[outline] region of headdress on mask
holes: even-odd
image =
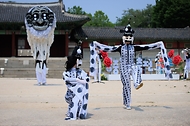
[[[122,41],[124,45],[125,43],[126,42],[130,42],[130,44],[133,44],[134,38],[133,36],[134,32],[134,31],[131,27],[129,23],[125,28],[120,30],[120,33],[124,33],[122,37]]]

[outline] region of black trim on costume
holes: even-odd
[[[134,46],[134,50],[137,51],[147,50],[151,48],[147,46],[143,47],[138,46]]]
[[[35,63],[35,68],[38,62],[39,64],[40,69],[41,67],[40,62],[42,62],[42,68],[43,70],[45,64],[47,66],[46,60],[40,61],[42,60],[36,60]]]
[[[190,58],[190,54],[188,53],[187,52],[186,59],[189,59]]]

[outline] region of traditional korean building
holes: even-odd
[[[79,30],[82,31],[81,27],[88,21],[90,20],[88,16],[82,15],[76,15],[65,12],[65,8],[63,3],[62,0],[57,1],[59,2],[43,3],[16,3],[4,2],[0,2],[0,45],[1,43],[0,50],[0,57],[13,57],[26,56],[30,56],[31,54],[29,45],[27,41],[27,36],[24,22],[25,16],[29,9],[35,6],[46,6],[48,7],[55,13],[57,22],[56,25],[57,26],[55,32],[54,41],[51,47],[50,52],[51,52],[50,57],[63,57],[68,55],[69,51],[69,41],[71,40],[75,40],[75,38],[69,38],[74,36],[72,35],[75,34],[75,30]],[[83,38],[87,37],[84,34]]]
[[[172,49],[176,50],[175,51],[175,55],[179,54],[183,57],[182,53],[181,55],[181,50],[185,48],[190,48],[190,28],[188,27],[184,27],[186,28],[133,28],[134,32],[135,30],[134,37],[134,43],[137,44],[148,44],[159,41],[163,41],[168,51]],[[120,44],[121,42],[121,38],[123,34],[119,32],[119,30],[124,28],[124,25],[123,27],[107,28],[82,27],[84,32],[88,37],[88,41],[90,42],[94,40],[98,41],[105,44],[110,45]],[[143,57],[155,58],[155,55],[161,50],[152,50],[150,54],[150,51],[144,51],[142,52],[144,56]]]
[[[27,13],[32,7],[37,6],[46,6],[52,10],[55,14],[57,20],[56,25],[57,26],[54,33],[54,41],[50,49],[50,56],[51,60],[48,60],[48,77],[57,78],[62,78],[62,73],[64,70],[64,63],[66,59],[65,57],[69,55],[73,49],[76,44],[77,40],[83,40],[83,53],[84,51],[83,57],[84,61],[82,66],[84,70],[89,71],[89,43],[93,41],[97,41],[109,45],[121,44],[121,38],[123,34],[119,32],[125,26],[119,27],[109,28],[101,27],[84,27],[84,24],[90,20],[89,16],[81,15],[70,14],[65,11],[65,6],[62,0],[57,1],[59,2],[41,3],[22,3],[0,2],[0,64],[1,72],[0,77],[35,77],[34,64],[31,54],[30,47],[27,41],[27,37],[24,20]],[[190,48],[190,27],[184,28],[132,28],[136,31],[134,35],[135,39],[134,44],[147,44],[158,41],[162,40],[164,43],[167,50],[174,49],[176,54],[181,54],[181,50],[185,48]],[[137,52],[136,55],[142,54],[144,59],[149,58],[154,59],[156,54],[161,50],[157,50],[149,51]],[[118,53],[109,53],[109,56],[113,58],[119,58]]]
[[[112,45],[119,44],[121,41],[122,33],[118,32],[124,27],[107,28],[83,27],[86,22],[90,21],[89,17],[82,15],[78,15],[70,14],[65,11],[65,7],[63,1],[59,0],[58,2],[44,3],[20,3],[0,2],[0,45],[1,43],[0,50],[0,57],[22,57],[31,56],[30,48],[28,44],[24,21],[25,16],[29,9],[35,6],[39,5],[48,7],[55,13],[57,21],[57,26],[55,32],[54,42],[51,47],[50,52],[50,57],[64,57],[69,55],[71,49],[74,47],[75,43],[74,41],[79,39],[83,40],[83,48],[88,52],[90,42],[95,40],[105,44]],[[134,28],[135,32],[135,44],[146,44],[154,42],[161,40],[164,42],[167,49],[175,49],[180,54],[181,49],[185,48],[190,47],[190,27],[184,28]]]

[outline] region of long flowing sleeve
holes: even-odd
[[[87,73],[83,70],[81,70],[81,72],[79,76],[77,78],[77,82],[83,84],[85,84],[89,82],[90,80],[90,79]]]
[[[66,83],[75,84],[77,83],[77,79],[73,77],[70,77],[70,72],[63,72],[63,79],[64,79]]]
[[[109,52],[111,52],[116,50],[120,47],[118,46],[109,46],[96,42],[98,41],[94,41],[92,42],[91,42],[89,46],[90,46],[90,70],[89,74],[90,76],[94,76],[96,73],[95,72],[95,68],[97,63],[95,62],[97,62],[96,59],[96,55],[95,52],[96,54],[95,50],[96,52],[95,48],[97,48],[104,51]]]
[[[139,49],[135,51],[146,50],[151,50],[160,48],[161,50],[161,55],[164,60],[164,65],[165,77],[169,78],[167,79],[173,78],[172,75],[171,71],[170,66],[169,60],[167,55],[167,51],[165,47],[163,42],[161,41],[158,42],[150,44],[140,45],[135,45],[136,50],[137,48]]]
[[[158,42],[149,44],[139,45],[134,45],[135,51],[149,50],[158,49],[158,48],[165,49],[164,45],[162,41],[160,41]],[[166,52],[166,54],[167,54],[167,53]]]
[[[151,50],[160,48],[161,49],[161,53],[162,57],[164,59],[164,63],[165,69],[164,67],[165,72],[165,76],[169,79],[169,78],[173,78],[172,75],[170,67],[169,62],[167,55],[167,51],[166,50],[163,42],[161,41],[158,42],[150,44],[140,45],[134,45],[135,51],[146,50]],[[90,76],[94,76],[95,72],[95,66],[96,62],[95,57],[95,48],[97,48],[107,52],[109,52],[117,50],[120,46],[109,46],[96,42],[98,41],[93,41],[90,45]]]

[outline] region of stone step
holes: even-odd
[[[33,68],[35,65],[35,61],[32,59],[27,58],[19,59],[21,58],[17,59],[12,58],[8,59],[7,63],[5,63],[5,60],[1,58],[0,61],[0,67],[7,68],[14,68],[12,67],[20,68],[18,67],[23,68]],[[55,66],[55,64],[60,67],[64,65],[66,60],[66,59],[61,58],[59,59],[49,59],[47,63],[49,66]]]
[[[13,58],[8,59],[7,63],[5,63],[4,58],[0,58],[0,68],[34,68],[35,64],[34,60],[32,59],[26,58],[24,58],[20,59],[22,58],[17,59]],[[53,68],[57,67],[58,68],[65,67],[66,58],[50,58],[47,63],[47,65],[49,68]],[[87,60],[83,60],[83,66],[89,66],[89,61]]]
[[[26,69],[18,70],[14,69],[14,70],[9,69],[8,71],[6,70],[5,69],[2,75],[1,73],[1,77],[10,78],[34,78],[36,77],[35,70],[36,69]],[[54,78],[62,78],[62,76],[63,70],[48,70],[47,77]]]
[[[5,70],[0,70],[0,77],[15,78],[35,78],[35,67],[34,60],[31,58],[0,58],[0,68],[2,68]],[[66,58],[50,58],[48,61],[47,65],[48,67],[48,71],[47,78],[62,78],[62,74],[64,70],[65,72],[65,66]],[[83,60],[83,63],[81,67],[79,68],[81,68],[87,72],[89,71],[89,64],[90,66],[89,60]],[[5,59],[9,59],[8,60],[5,64]]]

